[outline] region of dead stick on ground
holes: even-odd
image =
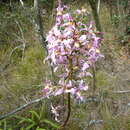
[[[89,121],[88,127],[89,126],[91,126],[95,124],[100,124],[101,123],[102,125],[103,121],[104,120],[93,120]]]
[[[126,90],[122,91],[114,91],[111,93],[119,94],[130,93],[130,90]]]

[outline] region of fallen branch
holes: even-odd
[[[112,93],[120,94],[129,93],[130,93],[130,90],[125,90],[123,91],[113,91]]]
[[[40,98],[39,98],[28,103],[23,105],[23,106],[20,107],[14,110],[13,111],[1,116],[0,115],[0,120],[2,120],[18,112],[22,110],[30,105],[35,104],[33,103],[37,103],[41,101],[47,97],[42,97]]]
[[[86,98],[84,101],[84,103],[96,102],[100,102],[100,100],[96,97],[88,97],[90,98]]]
[[[129,103],[126,105],[130,107],[130,103]]]
[[[103,120],[91,120],[88,125],[89,126],[91,126],[95,124],[102,124],[103,122]]]

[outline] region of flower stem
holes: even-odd
[[[70,117],[71,111],[71,97],[69,92],[68,94],[68,110],[67,117],[62,126],[64,128],[68,122]],[[70,74],[68,76],[68,80],[72,80],[73,66],[72,62],[72,58],[70,56],[69,58],[69,64]]]
[[[70,93],[68,93],[68,110],[67,117],[62,126],[63,127],[65,127],[68,121],[69,121],[71,110],[71,100]]]
[[[96,65],[92,66],[92,70],[93,80],[93,96],[94,96],[96,88],[96,71],[95,66]]]

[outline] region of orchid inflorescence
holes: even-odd
[[[46,96],[50,95],[54,95],[55,96],[60,95],[64,93],[70,93],[71,96],[78,100],[83,100],[82,92],[87,90],[88,86],[85,81],[85,77],[88,76],[92,76],[90,72],[88,71],[90,67],[92,67],[98,59],[102,57],[102,54],[101,54],[99,49],[101,40],[100,36],[99,38],[93,28],[93,23],[91,22],[88,24],[83,23],[80,21],[76,21],[75,17],[73,17],[70,13],[66,13],[65,11],[66,7],[61,7],[60,5],[57,9],[56,22],[55,24],[49,32],[46,38],[46,40],[48,43],[47,47],[48,49],[48,55],[46,59],[47,60],[51,60],[51,64],[54,68],[55,73],[57,71],[63,72],[63,73],[59,75],[59,80],[57,86],[55,86],[50,82],[49,81],[47,85],[43,90],[43,91]],[[75,15],[80,15],[82,12],[82,10],[77,10]]]

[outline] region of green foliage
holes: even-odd
[[[31,92],[30,90],[35,89],[37,85],[41,84],[44,76],[45,78],[46,71],[45,71],[47,67],[43,65],[44,54],[43,49],[39,46],[35,48],[31,47],[26,51],[25,51],[23,59],[21,59],[21,60],[13,70],[10,75],[10,79],[7,81],[10,82],[11,89],[14,93],[17,92],[17,94],[23,94],[20,92],[23,92],[25,94],[30,91]],[[14,57],[12,60],[16,60]]]
[[[46,119],[45,114],[46,114],[45,111],[45,107],[43,106],[40,107],[42,108],[38,111],[33,110],[29,111],[30,115],[29,117],[14,116],[17,117],[15,118],[20,120],[18,124],[19,125],[23,124],[22,125],[22,127],[26,129],[27,130],[31,130],[29,129],[36,130],[54,130],[58,128],[59,128],[58,124],[57,124],[50,120]]]
[[[2,120],[1,122],[0,120],[0,128],[2,128],[5,130],[7,129],[7,121],[6,120]],[[3,129],[0,129],[1,130]]]
[[[112,16],[112,24],[117,27],[119,26],[120,18],[120,16],[117,16],[116,14]]]
[[[105,89],[105,87],[109,84],[108,77],[103,71],[97,71],[96,73],[96,77],[97,83],[96,81],[97,87],[104,89]]]

